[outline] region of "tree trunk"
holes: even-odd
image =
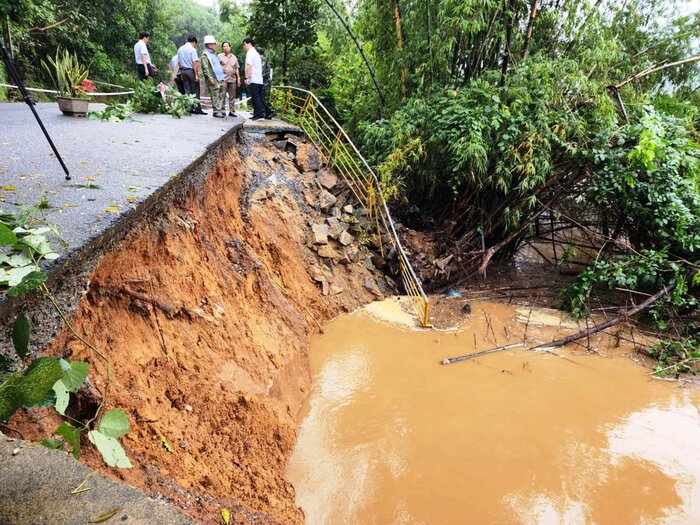
[[[14,58],[14,53],[12,39],[10,21],[8,14],[6,18],[3,22],[3,37],[10,55]]]
[[[288,42],[286,38],[285,38],[283,46],[283,54],[282,73],[282,77],[284,81],[285,85],[287,83],[288,55]]]
[[[325,0],[326,3],[345,28],[348,33],[351,37],[364,61],[372,79],[380,101],[382,108],[385,106],[385,100],[373,69],[370,64],[368,59],[366,56],[362,47],[354,33],[346,21],[335,8],[332,4],[330,0]]]
[[[393,0],[394,13],[397,41],[397,47],[399,52],[400,68],[400,92],[403,99],[405,97],[406,89],[406,70],[403,50],[404,44],[402,25],[402,21],[400,12],[399,1],[397,0]]]
[[[516,18],[515,9],[517,0],[510,0],[508,11],[510,19],[506,28],[506,34],[502,59],[501,70],[501,76],[499,84],[502,86],[505,82],[506,74],[511,55],[510,51],[512,39],[513,28],[516,23]]]
[[[429,82],[429,86],[432,86],[433,78],[433,62],[432,35],[431,19],[430,0],[426,0],[425,5],[426,3],[427,25],[428,46],[429,52],[429,61],[430,59],[429,67],[430,75]]]
[[[532,0],[532,2],[528,22],[522,57],[524,59],[526,59],[529,53],[529,48],[532,34],[533,30],[534,22],[537,12],[538,6],[538,0]]]
[[[450,73],[452,77],[457,76],[457,64],[459,56],[459,52],[461,45],[462,35],[461,30],[457,36],[453,51],[453,54],[450,69]]]

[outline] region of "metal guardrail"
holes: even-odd
[[[333,167],[341,174],[355,196],[365,209],[370,218],[377,225],[380,249],[384,255],[384,246],[382,228],[387,232],[391,243],[396,251],[402,280],[406,292],[413,300],[415,309],[422,327],[430,327],[429,316],[429,301],[399,239],[382,191],[379,179],[342,127],[314,94],[306,90],[290,86],[274,86],[275,93],[274,102],[278,114],[286,120],[300,127],[314,144],[318,147],[328,164]]]

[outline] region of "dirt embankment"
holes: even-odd
[[[113,367],[108,406],[123,408],[129,416],[132,430],[122,441],[135,468],[128,470],[107,469],[93,448],[85,443],[83,461],[114,478],[165,496],[203,523],[220,523],[220,506],[230,508],[235,522],[302,523],[304,514],[295,505],[293,487],[282,477],[296,438],[295,414],[309,387],[306,344],[318,323],[374,299],[392,285],[376,273],[368,259],[372,254],[359,248],[361,214],[347,206],[349,193],[322,164],[314,150],[294,137],[274,143],[250,134],[244,143],[223,153],[202,188],[193,189],[183,202],[137,226],[118,247],[100,260],[73,320],[76,329],[108,355]],[[75,418],[92,414],[106,384],[106,366],[64,329],[49,352],[90,362],[89,387],[83,389],[69,410]],[[46,437],[57,422],[31,412],[19,414],[12,423],[30,437]],[[338,219],[329,228],[348,232],[342,243],[313,236],[311,224],[325,224],[329,213]],[[344,211],[327,206],[328,193],[336,194]]]

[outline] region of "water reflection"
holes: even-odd
[[[312,345],[311,360],[314,387],[302,415],[303,423],[288,473],[309,524],[466,523],[700,523],[700,427],[698,391],[683,391],[671,384],[648,381],[647,371],[626,358],[566,355],[567,359],[515,350],[448,367],[439,366],[439,359],[495,346],[488,334],[500,334],[505,324],[516,338],[516,312],[505,305],[475,304],[473,311],[488,311],[491,328],[487,334],[482,319],[475,314],[458,334],[413,333],[359,316],[346,316],[332,323]],[[550,339],[559,328],[529,326],[529,338]],[[610,355],[620,354],[602,338],[592,341]]]

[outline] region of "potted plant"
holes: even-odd
[[[47,61],[42,61],[42,65],[47,72],[58,94],[57,101],[60,109],[65,115],[74,116],[87,116],[89,101],[87,93],[94,91],[94,84],[88,79],[89,69],[79,61],[76,54],[72,54],[65,50],[58,49],[55,57],[48,57]]]

